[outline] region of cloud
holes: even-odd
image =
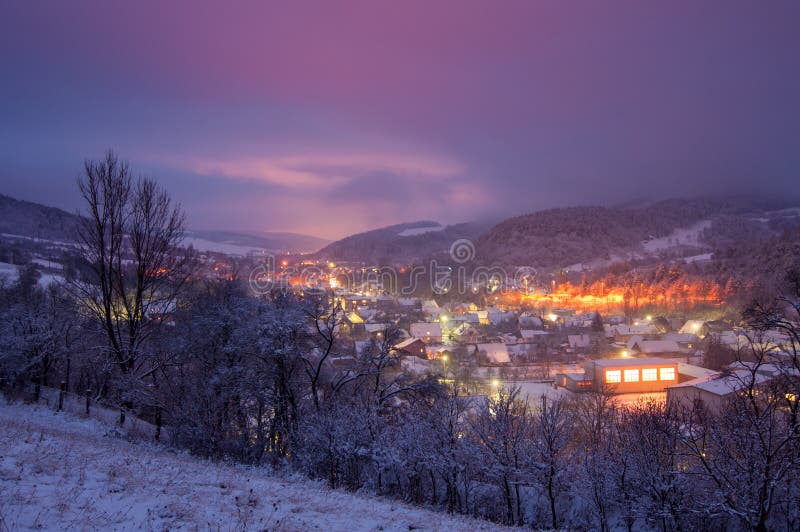
[[[329,190],[369,176],[388,174],[410,180],[444,182],[457,178],[466,172],[464,165],[452,159],[418,154],[380,152],[376,153],[297,154],[214,158],[188,156],[155,157],[155,161],[174,168],[206,176],[218,176],[229,179],[261,182],[289,189],[311,188]]]

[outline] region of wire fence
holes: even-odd
[[[64,383],[60,388],[39,386],[37,391],[35,386],[31,386],[30,393],[35,403],[46,405],[56,411],[68,412],[84,418],[92,418],[106,425],[123,431],[130,436],[142,439],[151,439],[157,441],[168,441],[170,437],[169,428],[164,426],[160,423],[160,413],[156,412],[156,423],[152,423],[135,416],[133,412],[124,408],[95,399],[90,389],[83,395],[67,391]]]

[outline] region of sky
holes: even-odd
[[[76,184],[84,159],[98,159],[111,147],[139,174],[155,177],[185,209],[190,228],[241,231],[291,231],[332,238],[395,223],[425,219],[448,223],[510,216],[544,208],[582,204],[616,205],[659,198],[731,193],[797,197],[800,163],[800,1],[714,1],[451,1],[133,2],[75,1],[0,2],[0,193],[75,211],[80,205]]]

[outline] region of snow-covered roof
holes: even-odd
[[[545,336],[551,334],[549,331],[536,330],[530,329],[521,329],[520,331],[521,337],[526,339],[530,339],[534,338],[538,336]]]
[[[668,388],[685,388],[689,387],[698,389],[715,395],[722,396],[728,395],[744,388],[752,384],[759,384],[768,381],[771,377],[763,374],[757,373],[754,379],[752,372],[745,370],[740,370],[729,374],[717,373],[707,377],[702,377],[671,386]]]
[[[394,345],[394,349],[399,350],[405,349],[407,347],[415,342],[419,341],[423,341],[416,338],[411,337],[404,340]]]
[[[646,358],[624,358],[602,359],[592,361],[596,366],[603,367],[630,366],[675,365],[676,361],[661,358],[651,357]]]
[[[479,343],[477,346],[477,351],[484,352],[487,358],[494,363],[506,363],[510,362],[510,359],[507,347],[504,343]]]
[[[428,337],[442,337],[442,330],[440,322],[419,322],[410,324],[410,330],[411,336],[419,338]]]
[[[641,352],[646,354],[661,353],[676,353],[680,352],[680,348],[677,342],[669,340],[639,340],[629,345],[629,349],[637,349]]]
[[[684,334],[696,334],[701,331],[706,322],[699,320],[687,320],[678,332]]]
[[[656,334],[657,330],[656,326],[650,323],[645,323],[647,324],[631,325],[622,324],[613,326],[614,333],[618,335],[641,335]]]
[[[571,348],[586,348],[590,346],[590,336],[587,334],[582,334],[578,335],[568,335],[568,343]]]

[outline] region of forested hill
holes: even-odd
[[[439,255],[448,253],[453,242],[459,239],[477,240],[480,234],[492,227],[490,222],[471,222],[445,226],[433,221],[419,221],[390,226],[350,236],[332,243],[318,252],[319,257],[333,260],[362,262],[372,265],[398,264],[420,261]]]
[[[484,262],[551,268],[563,268],[573,265],[598,265],[616,261],[635,259],[688,257],[694,254],[711,253],[733,241],[757,240],[774,236],[787,227],[798,224],[800,211],[772,203],[748,199],[672,199],[634,208],[613,208],[593,206],[550,209],[508,219],[498,224],[481,236],[478,242],[478,259]]]
[[[57,208],[45,206],[37,203],[19,200],[0,194],[0,233],[67,242],[73,241],[75,237],[75,230],[79,220],[78,216]]]

